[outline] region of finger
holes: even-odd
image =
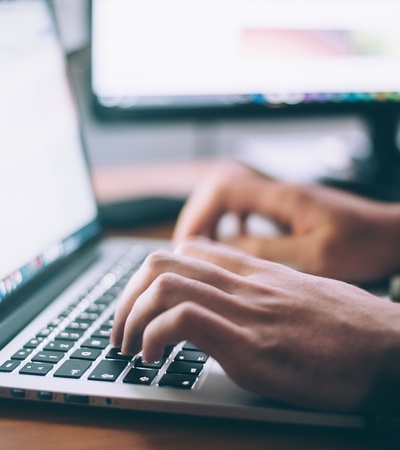
[[[188,236],[201,235],[211,238],[215,238],[217,226],[220,218],[228,211],[226,203],[226,199],[230,197],[230,191],[233,185],[232,180],[243,180],[254,172],[245,166],[235,161],[230,160],[221,162],[216,165],[207,178],[200,186],[196,188],[188,200],[179,217],[174,232],[173,241],[177,243]]]
[[[176,247],[175,253],[186,256],[210,263],[226,270],[234,274],[242,276],[246,276],[253,273],[255,266],[261,262],[248,253],[238,248],[226,243],[215,242],[205,238],[199,237],[194,237],[185,240]],[[263,261],[266,270],[268,262]]]
[[[203,187],[190,198],[179,219],[174,232],[174,241],[178,243],[187,236],[202,235],[212,238],[216,238],[216,229],[220,218],[227,212],[233,212],[239,215],[249,213],[257,213],[273,221],[280,226],[285,227],[290,226],[293,217],[303,205],[307,193],[305,188],[287,183],[279,182],[259,176],[254,175],[252,178],[236,184],[234,179],[227,185]]]
[[[211,238],[215,238],[217,227],[219,220],[226,211],[226,207],[224,203],[224,199],[220,191],[214,191],[208,186],[196,190],[186,203],[179,216],[173,234],[173,242],[178,243],[186,237],[190,236],[199,235],[205,236]]]
[[[245,313],[245,309],[235,297],[211,285],[171,273],[166,273],[157,278],[147,290],[137,299],[125,323],[123,335],[123,343],[122,352],[129,354],[134,354],[140,351],[142,346],[141,341],[144,329],[148,323],[165,311],[190,300],[210,310],[229,318],[233,321],[240,319]]]
[[[230,365],[237,362],[237,358],[233,357],[236,349],[241,348],[241,344],[244,340],[243,338],[244,330],[218,314],[192,302],[185,302],[169,310],[158,316],[146,327],[143,338],[143,358],[149,361],[156,360],[162,356],[165,345],[183,341],[188,339],[204,352],[215,358],[228,370],[230,370]]]
[[[123,332],[126,320],[132,308],[138,297],[146,291],[156,278],[165,273],[173,273],[214,286],[227,292],[232,291],[236,285],[237,281],[234,274],[205,260],[201,261],[182,255],[165,252],[155,252],[146,259],[141,268],[137,271],[128,284],[115,313],[113,330],[110,338],[112,345],[119,346],[122,341]]]
[[[220,219],[225,213],[230,212],[236,213],[239,217],[242,213],[247,213],[251,207],[249,203],[249,198],[258,198],[264,182],[268,179],[248,167],[233,161],[225,163],[212,173],[205,182],[194,191],[183,209],[178,219],[174,232],[173,240],[177,243],[188,236],[201,235],[211,238],[215,238],[218,224]]]

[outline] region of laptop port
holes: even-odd
[[[65,394],[64,399],[66,403],[88,404],[89,404],[89,396],[78,395],[70,394]]]
[[[37,393],[37,397],[39,400],[50,401],[53,399],[53,394],[50,392],[41,391]]]
[[[26,396],[26,391],[22,389],[12,389],[11,388],[10,393],[13,398],[25,398]]]

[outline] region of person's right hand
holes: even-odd
[[[178,243],[188,236],[200,235],[216,239],[219,220],[226,213],[234,213],[241,223],[240,232],[235,236],[229,238],[226,242],[262,258],[286,264],[307,273],[354,282],[366,282],[386,277],[400,270],[400,206],[387,204],[369,200],[334,189],[317,185],[298,185],[272,180],[238,163],[228,162],[220,165],[192,194],[179,217],[174,235],[174,241]],[[245,225],[247,217],[254,213],[271,220],[280,227],[282,233],[275,237],[248,234]]]
[[[115,313],[111,344],[120,348],[123,354],[133,355],[143,349],[142,358],[148,361],[159,360],[166,345],[188,340],[219,362],[231,379],[244,388],[267,397],[313,408],[344,411],[400,409],[400,307],[349,284],[301,273],[284,266],[257,258],[229,246],[194,237],[181,243],[173,253],[156,252],[149,256],[129,282]]]

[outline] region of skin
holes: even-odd
[[[160,359],[165,346],[188,339],[218,361],[233,380],[244,388],[268,397],[307,407],[338,411],[400,411],[400,307],[338,279],[356,282],[380,279],[400,270],[400,207],[368,200],[322,186],[302,186],[277,182],[236,163],[223,163],[192,195],[179,218],[174,237],[179,244],[174,252],[157,252],[151,255],[130,281],[116,311],[111,343],[127,354],[136,354],[143,349],[143,358],[149,361]],[[255,212],[278,225],[282,233],[275,237],[257,236],[246,230],[246,218]],[[235,214],[240,221],[239,233],[228,240],[229,245],[216,242],[218,223],[226,212]]]
[[[400,271],[400,205],[376,202],[330,188],[316,185],[298,185],[272,180],[240,164],[231,161],[218,164],[215,169],[194,192],[183,209],[174,233],[174,241],[178,243],[188,237],[198,235],[216,239],[218,223],[225,213],[234,213],[241,223],[240,233],[224,241],[259,257],[285,264],[307,273],[354,282],[363,282],[377,280]],[[280,229],[280,235],[272,237],[251,234],[245,229],[246,218],[253,212],[274,222]]]
[[[157,252],[149,256],[130,282],[116,312],[111,342],[127,354],[134,354],[143,349],[143,358],[151,362],[161,357],[165,345],[188,339],[219,362],[231,378],[244,388],[269,397],[307,407],[343,411],[368,410],[386,410],[399,401],[400,357],[400,307],[346,283],[302,273],[282,265],[263,260],[226,245],[213,242],[203,238],[193,238],[182,243],[174,253]]]

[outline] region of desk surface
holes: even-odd
[[[80,408],[46,404],[27,404],[16,401],[2,400],[0,404],[0,449],[5,450],[27,449],[32,450],[55,450],[59,449],[78,450],[99,450],[122,449],[149,450],[161,449],[166,450],[179,449],[204,450],[204,448],[225,450],[280,449],[312,450],[316,449],[333,450],[380,450],[389,448],[389,440],[379,435],[356,431],[327,429],[310,427],[301,427],[231,421],[227,420],[198,418],[107,410],[87,410]]]

